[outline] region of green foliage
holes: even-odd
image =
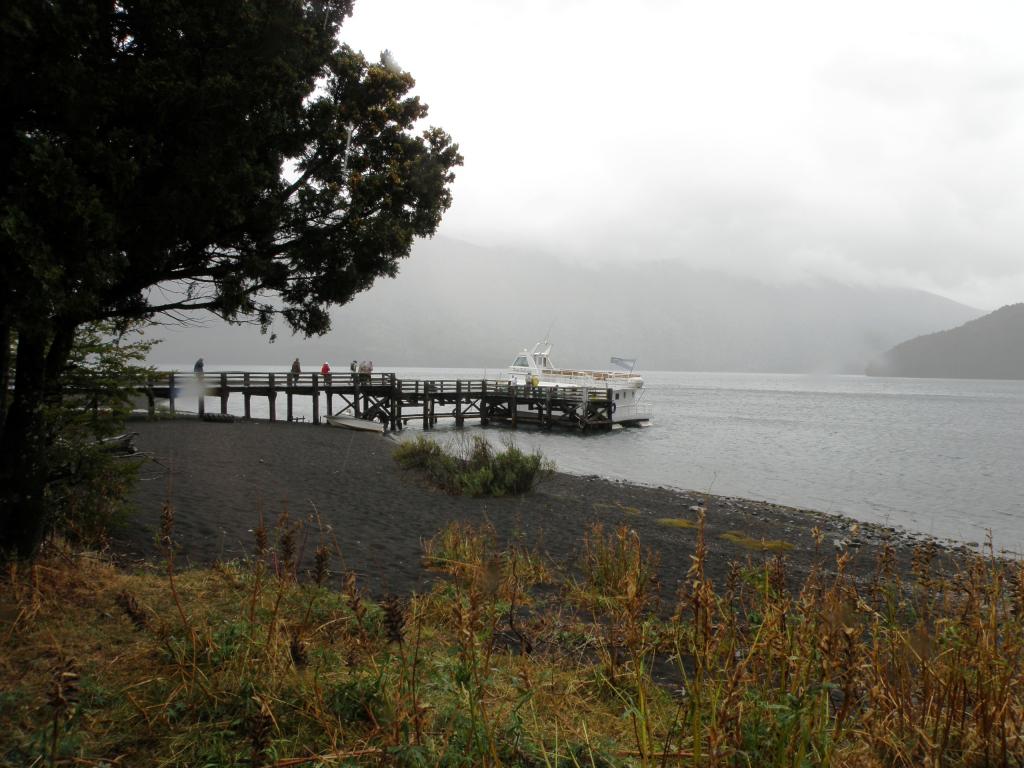
[[[124,433],[126,418],[132,407],[133,388],[143,384],[149,369],[140,365],[154,343],[145,340],[140,323],[122,326],[107,321],[80,326],[70,354],[65,380],[68,388],[63,398],[45,410],[48,427],[56,436],[51,449],[52,478],[46,491],[53,529],[77,543],[94,544],[102,541],[109,529],[123,521],[128,511],[128,494],[137,476],[138,462],[126,453],[126,446],[115,438]]]
[[[554,464],[538,453],[525,454],[510,440],[506,440],[502,451],[496,451],[485,437],[476,436],[470,440],[455,444],[453,449],[446,450],[434,441],[420,435],[413,440],[402,443],[395,451],[394,457],[403,468],[422,470],[433,484],[449,493],[475,496],[495,496],[522,495],[532,490],[536,483],[554,471]]]
[[[738,763],[749,765],[791,765],[795,768],[813,768],[821,763],[821,756],[828,753],[831,733],[825,720],[829,713],[828,686],[817,686],[815,690],[808,691],[798,696],[786,693],[779,702],[753,695],[748,696],[747,707],[748,715],[744,720],[738,752]]]
[[[449,493],[457,494],[461,491],[457,480],[461,469],[455,457],[445,452],[439,444],[418,434],[414,440],[401,443],[394,452],[394,457],[403,468],[422,470],[433,484]]]
[[[60,3],[15,0],[0,9],[0,46],[6,60],[0,74],[4,103],[0,115],[0,371],[0,554],[33,555],[51,521],[42,496],[55,471],[63,472],[73,459],[51,453],[56,433],[43,412],[74,384],[75,367],[67,367],[76,330],[89,323],[167,318],[181,322],[184,313],[204,309],[228,321],[255,321],[267,329],[276,315],[291,329],[309,335],[329,331],[329,307],[347,302],[382,276],[393,276],[416,237],[432,236],[451,201],[452,169],[462,163],[457,146],[439,127],[421,128],[428,108],[410,93],[415,80],[395,66],[371,62],[339,41],[342,22],[352,12],[352,0],[301,3],[237,0],[206,3],[68,0]],[[6,403],[8,371],[16,371],[11,406]]]
[[[48,496],[53,507],[53,531],[80,545],[101,546],[110,532],[125,522],[130,513],[129,495],[138,475],[139,462],[129,457],[116,457],[103,448],[94,445],[79,444],[63,448],[61,452],[71,473],[53,482]]]
[[[60,3],[10,3],[0,21],[0,43],[13,65],[4,69],[4,135],[13,137],[4,156],[0,274],[5,310],[31,312],[23,321],[148,316],[151,312],[207,308],[227,318],[281,312],[291,327],[313,333],[328,329],[327,304],[346,302],[380,275],[392,275],[416,236],[432,235],[450,201],[451,168],[462,161],[446,133],[433,127],[415,135],[428,108],[409,94],[414,82],[410,73],[369,61],[337,41],[343,20],[352,12],[352,0],[310,3],[242,2],[99,5],[81,0]],[[168,280],[178,281],[179,292],[150,292],[150,287]],[[273,291],[275,303],[258,297]]]
[[[326,710],[343,724],[372,723],[375,719],[375,711],[382,705],[382,699],[379,680],[369,677],[358,677],[338,682],[327,689],[324,693],[324,705]]]

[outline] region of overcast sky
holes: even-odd
[[[773,280],[817,276],[926,289],[986,310],[1024,299],[1024,5],[1016,2],[706,2],[659,0],[358,0],[342,39],[375,61],[384,47],[417,79],[416,93],[432,107],[429,121],[451,132],[466,159],[454,187],[455,202],[439,232],[482,245],[524,244],[583,261],[668,258]]]

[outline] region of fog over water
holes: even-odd
[[[202,355],[212,365],[289,363],[295,357],[318,370],[324,359],[336,366],[354,358],[389,365],[504,367],[517,352],[547,335],[554,344],[554,361],[565,366],[604,367],[612,355],[637,358],[645,369],[861,373],[872,359],[907,338],[955,327],[982,312],[928,293],[896,288],[873,288],[817,279],[778,284],[691,268],[674,261],[575,265],[546,250],[514,248],[486,248],[448,238],[419,241],[395,279],[379,279],[372,288],[333,313],[333,331],[323,338],[301,339],[282,331],[273,345],[252,326],[230,327],[215,319],[203,327],[159,329],[166,340],[152,351],[151,360],[157,364],[190,361]]]
[[[1024,192],[1019,182],[1024,175],[1024,6],[1012,0],[985,0],[969,7],[953,0],[868,0],[847,4],[803,0],[698,2],[694,0],[533,0],[516,4],[500,0],[376,0],[358,3],[342,32],[343,41],[375,60],[385,47],[417,80],[416,92],[431,108],[429,122],[445,127],[460,144],[465,159],[441,233],[490,247],[550,248],[579,264],[676,260],[690,267],[771,281],[822,278],[869,285],[926,289],[988,311],[1024,299]]]

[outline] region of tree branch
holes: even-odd
[[[281,199],[283,201],[289,200],[295,192],[305,184],[313,174],[326,164],[328,164],[335,159],[336,154],[332,154],[311,163],[299,178],[284,190]]]

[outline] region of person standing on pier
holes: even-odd
[[[202,357],[197,359],[194,365],[194,373],[197,375],[202,375],[204,371],[204,361]]]
[[[320,371],[326,382],[330,383],[331,372],[331,368],[328,362],[326,360],[322,366]]]
[[[289,377],[289,383],[297,383],[301,372],[301,368],[298,356],[296,357],[293,362],[291,366]]]

